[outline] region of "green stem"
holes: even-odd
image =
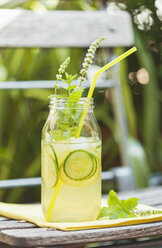
[[[58,80],[55,85],[55,96],[57,93],[58,82]]]

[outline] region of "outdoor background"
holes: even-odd
[[[34,10],[93,10],[107,8],[127,10],[131,14],[133,24],[135,39],[135,44],[142,52],[137,52],[121,63],[120,72],[123,94],[130,137],[134,138],[131,143],[132,149],[136,146],[140,148],[142,152],[137,155],[134,159],[134,173],[136,173],[137,187],[145,187],[151,184],[150,175],[157,172],[158,177],[162,172],[162,120],[161,116],[162,90],[160,79],[162,79],[162,65],[160,59],[160,54],[162,51],[162,47],[160,43],[162,39],[160,35],[161,30],[162,10],[162,0],[157,0],[97,1],[88,0],[72,1],[68,0],[62,1],[53,0],[25,1],[16,1],[2,0],[0,3],[0,8],[20,8]],[[48,96],[53,93],[51,90],[40,90],[20,90],[0,91],[0,179],[5,179],[40,176],[40,147],[41,131],[48,114]],[[68,70],[73,74],[78,73],[85,55],[86,49],[70,49],[66,48],[58,49],[20,49],[0,49],[0,81],[39,80],[56,80],[55,76],[60,63],[62,63],[67,56],[71,56],[71,62]],[[94,96],[95,100],[95,113],[103,134],[103,170],[107,170],[121,164],[114,120],[111,102],[111,96],[107,93],[96,91]],[[22,201],[36,201],[40,199],[40,189],[30,190],[18,189],[16,190],[0,190],[0,200],[13,202]],[[105,49],[99,49],[94,63],[103,66],[109,58],[109,51]],[[118,47],[113,50],[114,54],[119,55],[129,48]]]

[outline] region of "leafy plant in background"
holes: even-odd
[[[40,0],[22,1],[12,1],[4,0],[0,5],[1,8],[11,8],[20,7],[26,9],[68,9],[91,10],[100,9],[107,6],[112,8],[113,3],[115,8],[126,9],[131,13],[134,24],[134,29],[136,44],[138,48],[138,53],[128,58],[128,63],[124,60],[121,64],[120,74],[130,134],[134,138],[129,141],[133,143],[132,147],[138,147],[138,152],[142,152],[141,153],[145,162],[140,165],[140,161],[137,162],[136,149],[131,150],[136,165],[139,181],[138,183],[139,187],[147,185],[148,181],[144,182],[145,177],[142,175],[147,175],[147,164],[143,148],[136,140],[140,140],[146,151],[151,171],[157,171],[162,170],[161,166],[162,156],[161,121],[160,114],[161,100],[160,76],[161,78],[160,53],[160,20],[157,14],[156,1],[149,0],[127,1],[117,1],[113,2],[105,1],[47,1]],[[0,122],[0,179],[40,176],[40,139],[42,127],[47,115],[48,96],[54,92],[50,90],[40,90],[24,90],[0,91],[0,111],[1,115]],[[67,57],[70,56],[72,61],[70,70],[72,74],[77,73],[84,56],[84,49],[37,49],[0,49],[0,81],[13,80],[54,80],[60,63]],[[105,93],[105,104],[103,104],[104,94],[96,91],[95,95],[96,115],[102,129],[104,135],[103,152],[103,169],[107,170],[111,167],[120,164],[118,145],[115,138],[116,134],[109,94]],[[4,190],[0,192],[0,199],[7,201],[18,201],[22,195],[26,195],[23,200],[34,201],[40,198],[36,191],[32,191],[32,195],[23,189],[6,191]],[[149,74],[149,83],[146,85],[141,85],[138,80],[137,73],[143,67]],[[149,21],[143,24],[139,23],[139,15],[146,9],[150,10],[153,22]],[[123,48],[116,48],[114,53],[118,54],[123,52]],[[105,49],[101,49],[98,53],[102,53]]]
[[[149,1],[142,0],[144,1],[138,1],[138,5],[130,1],[125,2],[128,10],[131,14],[133,18],[134,22],[134,27],[135,41],[139,51],[136,58],[137,62],[137,74],[136,74],[138,82],[141,80],[138,77],[138,72],[140,68],[144,68],[148,74],[149,77],[147,85],[142,85],[141,90],[142,94],[135,99],[134,96],[135,104],[139,98],[142,100],[141,105],[138,109],[138,115],[141,119],[141,122],[138,122],[138,135],[140,135],[141,139],[146,151],[152,171],[162,170],[162,163],[161,159],[162,155],[162,151],[160,147],[162,142],[161,129],[161,119],[160,114],[161,102],[159,97],[161,93],[160,78],[162,77],[161,70],[161,64],[160,60],[162,35],[160,35],[160,29],[162,17],[162,14],[160,14],[160,1],[156,0],[156,1],[149,0]],[[133,65],[131,65],[129,69],[131,71]],[[142,113],[140,112],[142,109]]]

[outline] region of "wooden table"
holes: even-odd
[[[57,247],[61,245],[69,247],[84,247],[85,244],[93,243],[106,242],[106,247],[116,247],[120,248],[125,247],[153,247],[157,246],[162,245],[162,220],[161,222],[142,224],[130,226],[116,227],[110,228],[94,229],[74,231],[67,231],[67,232],[49,228],[39,228],[33,224],[23,221],[11,220],[0,216],[0,248],[19,247],[40,247],[48,246]],[[157,188],[152,188],[124,193],[119,194],[120,199],[125,199],[132,196],[140,198],[140,203],[147,204],[158,208],[162,208],[162,187],[155,187]],[[148,236],[149,237],[154,237],[158,236],[158,239],[153,240],[149,240]],[[102,247],[103,243],[100,243],[100,247]],[[96,247],[96,244],[93,246]]]

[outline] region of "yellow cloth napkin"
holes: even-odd
[[[156,215],[152,215],[144,217],[132,218],[128,218],[112,220],[100,220],[84,222],[64,222],[58,223],[48,222],[45,218],[42,213],[41,206],[40,204],[12,204],[4,203],[0,202],[0,215],[14,219],[21,220],[25,220],[33,223],[41,227],[55,228],[58,229],[66,231],[71,230],[77,230],[95,228],[99,228],[110,227],[128,225],[138,224],[151,222],[162,221],[162,214]],[[139,204],[137,209],[149,210],[156,209],[149,206]],[[102,204],[105,205],[107,204]]]

